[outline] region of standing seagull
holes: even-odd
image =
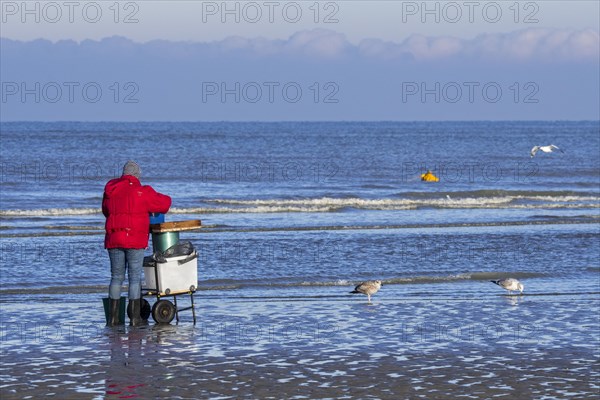
[[[551,145],[545,146],[535,146],[531,149],[530,154],[532,159],[533,158],[539,150],[545,153],[550,153],[554,151],[552,150],[558,150],[564,153],[564,151],[557,146],[556,146],[552,144]]]
[[[517,280],[518,279],[510,278],[505,278],[507,279],[495,280],[490,281],[509,291],[509,295],[510,295],[512,291],[516,291],[518,290],[522,293],[524,289],[524,285]]]
[[[375,294],[380,288],[381,286],[381,282],[380,280],[376,280],[374,281],[369,281],[363,282],[356,286],[354,290],[351,293],[355,294],[358,293],[366,294],[368,297],[368,301],[370,304],[371,300],[371,295]]]

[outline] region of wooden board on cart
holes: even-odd
[[[201,228],[201,220],[188,220],[184,221],[176,221],[166,222],[155,224],[150,225],[151,232],[154,233],[175,232],[182,231],[193,230]]]

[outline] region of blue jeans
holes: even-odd
[[[111,280],[109,290],[109,297],[112,299],[120,299],[122,285],[125,279],[125,272],[127,269],[128,275],[128,281],[129,285],[128,290],[129,300],[141,298],[141,276],[143,265],[144,253],[144,249],[131,249],[115,248],[113,249],[108,249],[109,256],[111,264]]]

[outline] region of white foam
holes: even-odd
[[[175,207],[169,211],[173,214],[254,213],[321,213],[338,211],[344,208],[351,208],[363,210],[410,210],[425,207],[452,209],[557,209],[563,208],[571,209],[600,208],[600,197],[590,196],[504,195],[506,196],[454,198],[450,201],[444,198],[408,199],[382,199],[336,198],[282,199],[243,200],[229,199],[212,199],[205,202],[216,205],[212,207]],[[84,215],[101,214],[101,208],[50,208],[46,209],[28,209],[0,210],[0,217],[30,217]],[[530,201],[526,204],[518,203],[521,201]]]
[[[334,211],[344,208],[350,208],[370,210],[407,210],[422,207],[452,208],[577,208],[600,207],[600,197],[586,196],[563,196],[505,195],[507,196],[455,198],[450,201],[444,198],[408,199],[372,199],[350,198],[331,198],[327,197],[310,199],[273,199],[251,200],[219,199],[208,200],[207,202],[219,205],[234,206],[246,206],[241,210],[252,209],[259,209],[265,212],[275,212],[279,209],[290,209],[306,210],[306,212],[320,212],[316,210]],[[535,201],[535,204],[512,204],[520,200]],[[594,205],[584,202],[596,202]]]
[[[50,208],[48,209],[26,209],[4,210],[0,210],[0,217],[14,217],[31,216],[35,217],[50,216],[83,215],[90,215],[102,213],[100,208]]]

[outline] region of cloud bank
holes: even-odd
[[[323,29],[300,31],[283,40],[236,37],[210,42],[176,42],[161,40],[138,43],[123,37],[114,36],[98,41],[17,41],[4,38],[0,42],[0,68],[2,84],[2,120],[436,120],[599,119],[600,99],[600,41],[598,32],[593,30],[564,30],[535,28],[500,34],[483,34],[468,40],[445,36],[433,37],[414,35],[399,43],[370,39],[352,45],[343,34]]]
[[[78,44],[70,40],[56,42],[55,46],[64,46],[84,48],[97,44],[107,44],[113,46],[113,50],[126,50],[136,48],[156,49],[178,57],[202,53],[209,55],[227,55],[244,54],[259,57],[269,56],[308,57],[320,60],[333,60],[356,56],[367,59],[433,61],[448,59],[465,58],[507,62],[539,60],[544,61],[581,61],[598,62],[600,57],[600,32],[590,29],[576,30],[532,28],[508,33],[482,34],[472,39],[461,39],[449,36],[428,37],[420,35],[412,35],[402,42],[389,42],[378,39],[364,39],[357,45],[350,44],[345,35],[330,30],[318,29],[297,32],[285,40],[232,36],[220,41],[210,42],[176,42],[157,40],[144,43],[137,43],[122,37],[111,37],[98,42],[86,40]],[[15,43],[30,43],[2,39],[2,48],[12,48]]]
[[[383,42],[379,40],[364,40],[359,46],[361,54],[372,57],[391,58],[401,57],[406,54],[419,61],[440,60],[459,57],[476,58],[488,60],[521,61],[537,60],[552,61],[588,61],[597,62],[600,54],[600,37],[598,32],[590,29],[582,30],[560,30],[535,28],[508,33],[496,34],[482,34],[470,40],[461,39],[450,37],[427,37],[419,35],[413,35],[401,43]]]

